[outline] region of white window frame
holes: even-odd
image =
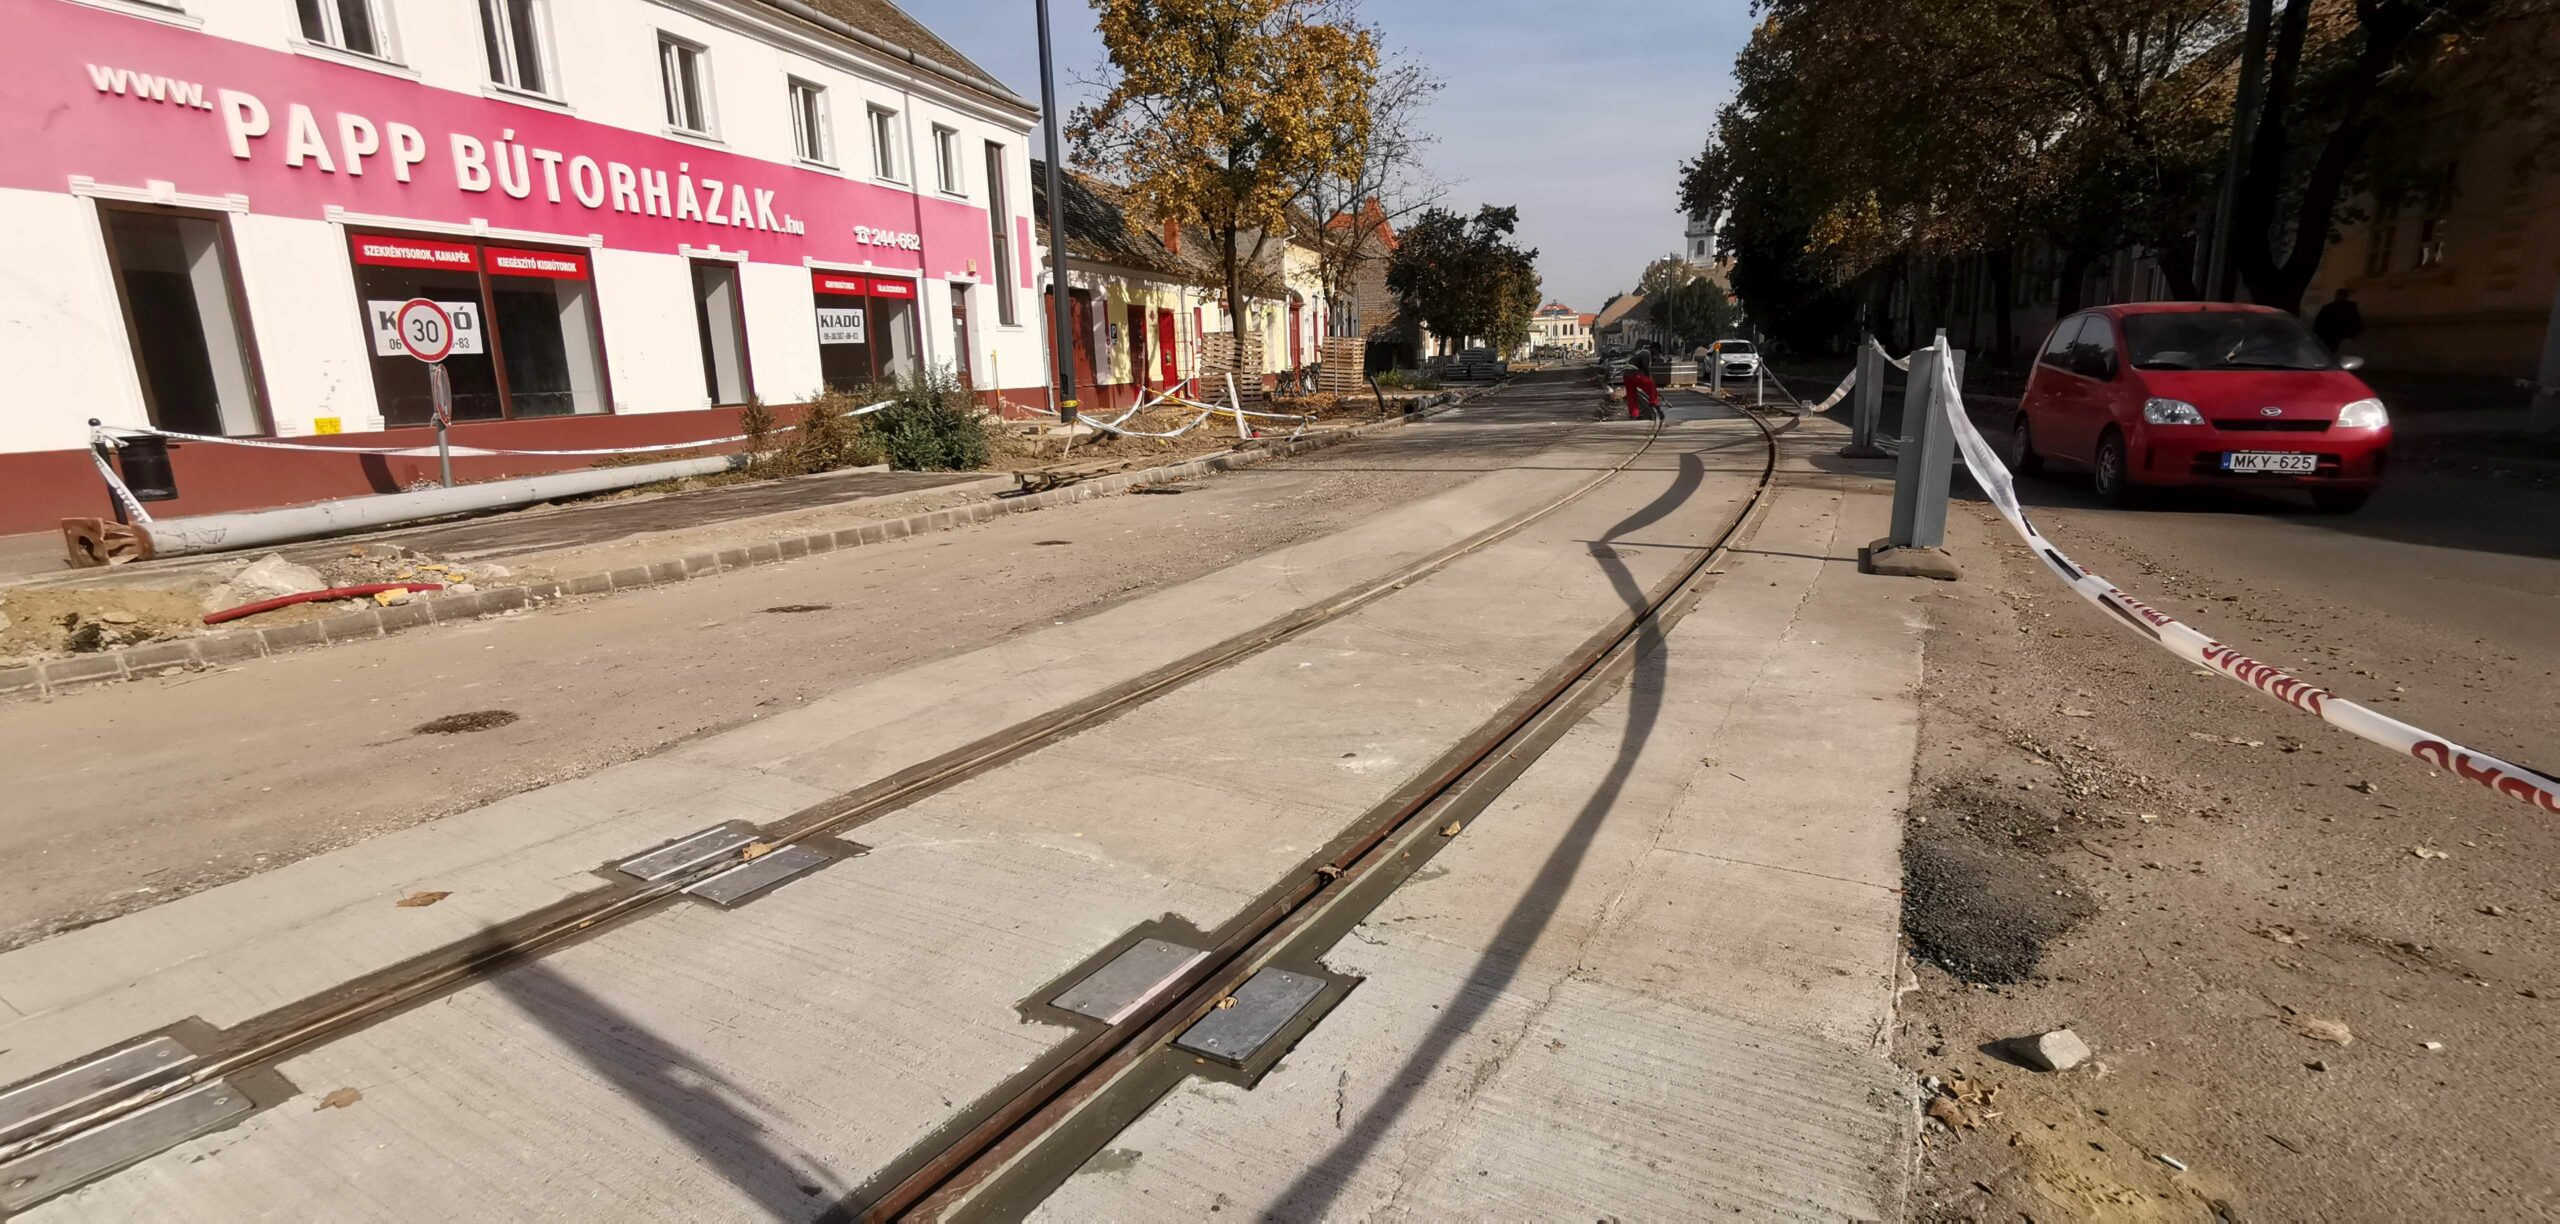
[[[657,37],[662,93],[662,113],[668,131],[682,135],[703,138],[716,138],[718,117],[712,87],[713,75],[709,49],[701,43],[661,30]],[[678,51],[690,53],[693,69],[693,82],[699,113],[693,116],[701,126],[689,127],[676,123],[674,113],[678,96]]]
[[[801,162],[832,168],[836,167],[835,144],[832,133],[832,117],[829,91],[826,86],[797,76],[786,77],[786,89],[791,115],[796,154]],[[815,112],[816,132],[808,130],[808,114]],[[802,100],[804,94],[811,98],[815,105],[804,108]]]
[[[955,196],[965,196],[967,191],[965,171],[960,158],[960,133],[955,126],[937,123],[932,126],[933,142],[937,173],[937,188],[944,193]]]
[[[871,102],[866,105],[866,126],[872,147],[872,169],[875,176],[885,182],[904,184],[906,180],[902,174],[904,160],[901,156],[903,129],[899,111]]]
[[[504,65],[504,76],[493,74],[491,84],[502,90],[555,101],[562,97],[558,76],[549,0],[529,0],[528,15],[534,27],[529,40],[534,44],[538,62],[535,67],[542,80],[541,88],[525,86],[523,67],[517,60],[517,42],[508,0],[480,0],[485,36],[495,41]]]
[[[297,10],[294,28],[301,44],[327,51],[387,63],[399,63],[399,42],[389,6],[381,0],[361,0],[371,18],[377,46],[373,52],[347,46],[338,0],[319,0],[315,5],[323,28],[318,38],[311,38],[302,28]]]

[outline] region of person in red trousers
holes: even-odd
[[[1661,395],[1659,387],[1650,376],[1648,354],[1640,352],[1622,378],[1630,419],[1643,419],[1649,416],[1659,416],[1661,409]]]

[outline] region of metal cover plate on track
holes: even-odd
[[[252,1099],[226,1081],[216,1081],[150,1106],[124,1118],[0,1166],[0,1213],[13,1213],[121,1167],[158,1154],[192,1138],[231,1123],[255,1109]]]
[[[1055,1007],[1115,1025],[1206,955],[1206,951],[1154,938],[1140,940],[1051,1001]]]
[[[1233,993],[1234,1006],[1212,1011],[1191,1026],[1174,1043],[1177,1049],[1242,1067],[1310,1002],[1320,994],[1326,983],[1320,978],[1273,968],[1263,968]]]
[[[697,833],[620,863],[616,870],[646,882],[656,882],[731,853],[753,842],[757,838],[754,830],[733,825],[720,825]]]
[[[134,1044],[0,1093],[0,1142],[17,1138],[17,1133],[47,1116],[102,1097],[150,1077],[191,1063],[195,1056],[175,1039],[162,1035]]]
[[[724,907],[733,906],[775,885],[831,861],[828,855],[804,845],[791,845],[759,856],[737,867],[686,887],[684,892]]]

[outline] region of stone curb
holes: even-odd
[[[1414,417],[1393,417],[1294,441],[1272,441],[1160,467],[1098,476],[1038,493],[1001,496],[895,520],[884,520],[561,579],[486,588],[287,625],[234,630],[0,668],[0,702],[47,698],[89,684],[236,664],[292,650],[379,638],[428,624],[453,622],[534,607],[568,596],[595,595],[667,585],[709,575],[892,541],[1031,511],[1122,493],[1133,487],[1170,483],[1320,450],[1442,412],[1494,387],[1439,397]]]

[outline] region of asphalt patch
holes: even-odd
[[[519,721],[520,715],[508,710],[497,709],[461,713],[438,718],[412,727],[412,734],[456,734],[482,731],[508,725]]]
[[[1913,809],[1905,828],[1903,926],[1915,957],[1935,963],[1962,980],[1990,984],[2016,983],[2033,978],[2044,947],[2096,911],[2095,903],[2045,857],[2066,845],[2034,792],[2001,792],[1988,780],[1944,783]]]
[[[763,613],[772,614],[792,614],[811,613],[831,610],[832,604],[787,604],[769,607],[759,610]]]

